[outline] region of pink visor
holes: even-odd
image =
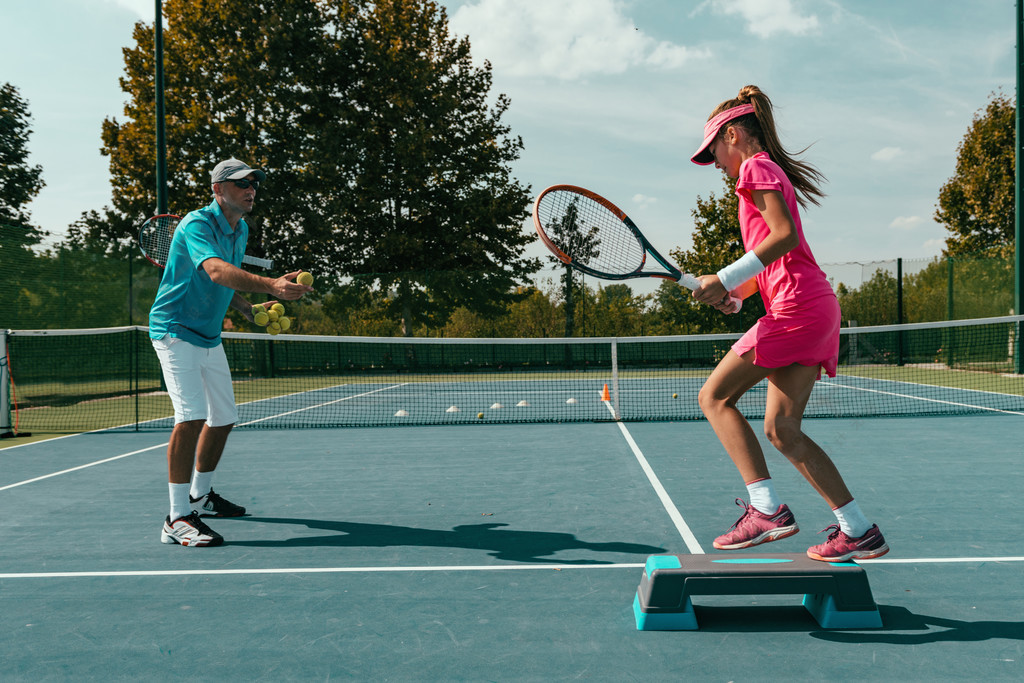
[[[745,104],[722,111],[707,121],[704,127],[704,138],[701,145],[691,158],[692,163],[703,165],[709,165],[714,163],[714,158],[709,148],[714,141],[721,127],[729,121],[744,115],[755,112],[752,104]]]

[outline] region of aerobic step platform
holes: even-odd
[[[697,630],[698,626],[691,599],[695,595],[741,595],[804,594],[803,604],[824,629],[855,628],[881,628],[882,622],[863,568],[853,562],[829,563],[812,560],[804,554],[777,554],[738,557],[715,554],[711,555],[655,555],[648,558],[634,601],[637,630]]]

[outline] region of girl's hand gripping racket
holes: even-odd
[[[562,262],[584,273],[601,279],[618,280],[645,277],[652,277],[674,280],[691,290],[699,288],[702,284],[695,276],[681,272],[674,264],[658,253],[628,216],[608,200],[588,190],[573,185],[556,185],[543,190],[536,200],[533,211],[534,225],[544,244]],[[740,298],[731,297],[738,313],[742,305]]]
[[[149,218],[142,224],[139,234],[139,245],[144,256],[150,261],[161,268],[166,266],[170,246],[174,231],[181,219],[178,215],[163,214]],[[273,268],[273,261],[248,255],[244,255],[242,263],[269,270]]]

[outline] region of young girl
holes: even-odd
[[[737,98],[718,105],[705,125],[703,142],[692,158],[693,163],[715,166],[737,180],[741,232],[746,254],[714,275],[704,275],[693,296],[725,313],[736,312],[731,296],[742,299],[760,290],[767,313],[739,340],[717,366],[699,393],[700,407],[746,483],[751,503],[736,499],[745,512],[730,530],[713,542],[717,549],[740,549],[791,536],[800,530],[792,513],[776,494],[762,450],[753,430],[736,406],[738,399],[761,380],[768,379],[764,432],[772,445],[786,457],[830,505],[838,521],[825,542],[807,549],[810,558],[830,562],[882,557],[889,549],[880,531],[863,514],[829,456],[800,429],[803,412],[822,367],[830,377],[836,374],[839,344],[840,310],[833,290],[815,260],[803,235],[798,207],[824,196],[818,185],[824,178],[814,167],[789,155],[778,140],[770,99],[755,86],[745,86]]]

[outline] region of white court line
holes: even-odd
[[[404,566],[348,567],[222,569],[112,571],[0,573],[0,579],[47,578],[141,577],[166,577],[224,575],[312,574],[351,573],[428,572],[508,571],[513,570],[542,570],[555,571],[577,569],[638,569],[646,567],[644,563],[620,563],[616,564],[574,564],[447,566]]]
[[[44,475],[12,484],[0,487],[0,491],[6,490],[65,474],[121,459],[158,448],[166,447],[168,442],[164,442],[153,446],[86,464]]]
[[[22,579],[99,578],[130,577],[173,577],[196,576],[259,575],[371,573],[420,572],[460,572],[589,570],[608,569],[643,569],[646,565],[642,563],[613,563],[609,564],[476,565],[420,566],[332,567],[258,568],[158,570],[90,571],[0,573],[0,580]],[[1005,557],[941,558],[889,558],[861,561],[857,564],[882,564],[998,563],[1024,562],[1024,556]]]
[[[0,487],[0,491],[11,489],[28,484],[110,462],[158,448],[166,447],[169,442],[164,442],[146,448],[119,455],[56,472]],[[398,387],[403,385],[394,385],[394,386],[344,398],[321,404],[317,407],[374,393],[388,389]],[[272,419],[300,411],[296,410],[239,424],[238,426],[248,425],[263,421]],[[97,433],[106,430],[98,430],[90,433]],[[305,411],[311,408],[304,408]]]
[[[688,550],[692,554],[705,554],[698,541],[651,467],[643,454],[622,421],[617,421],[616,423],[656,493],[684,541]],[[614,417],[614,410],[609,401],[603,401],[608,409]]]
[[[838,383],[834,381],[823,382],[822,387],[838,388],[903,398],[929,403],[961,407],[984,411],[1013,415],[1024,416],[1022,412],[999,409],[967,403],[929,398],[908,394],[861,387]],[[935,385],[926,385],[912,384],[912,386],[937,386]],[[982,393],[994,393],[992,392],[978,392]]]
[[[868,560],[857,560],[857,564],[923,564],[946,563],[972,563],[995,562],[1024,562],[1024,556],[1010,556],[1008,557],[974,557],[952,558],[880,558]]]
[[[327,406],[389,390],[399,388],[409,383],[402,383],[365,392],[344,397],[327,402],[323,402],[310,406],[289,411],[239,424],[238,426],[245,426],[294,414]],[[271,397],[260,401],[268,401],[277,399],[282,397]],[[340,386],[348,386],[346,385],[337,385]]]

